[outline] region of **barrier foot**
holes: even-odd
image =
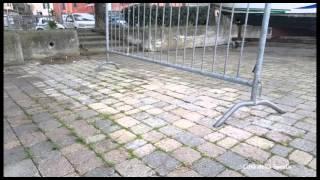
[[[222,125],[235,111],[244,106],[248,106],[263,105],[267,106],[273,109],[279,113],[282,114],[286,112],[283,110],[275,104],[267,100],[259,100],[255,102],[257,103],[253,102],[255,101],[250,101],[242,102],[238,103],[233,106],[220,118],[217,121],[217,122],[212,126],[216,128]]]
[[[102,66],[107,65],[112,65],[116,67],[116,69],[120,69],[117,64],[114,63],[110,61],[106,62],[105,62],[99,65],[97,65],[99,66],[95,68],[95,71],[100,71]]]

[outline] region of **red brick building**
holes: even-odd
[[[111,3],[111,10],[114,11],[120,11],[124,8],[128,7],[128,4],[130,3]]]

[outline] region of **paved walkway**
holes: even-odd
[[[113,60],[120,65],[121,69],[117,70],[110,65],[100,72],[95,72],[94,68],[103,61],[104,56],[80,57],[75,63],[41,65],[37,63],[29,63],[25,65],[6,68],[4,74],[4,176],[181,176],[316,176],[316,60],[314,56],[309,57],[287,56],[267,51],[263,75],[263,97],[277,103],[288,112],[281,116],[271,109],[263,106],[241,109],[220,128],[212,128],[213,121],[236,102],[249,99],[250,88],[173,69],[120,56],[111,56]],[[300,47],[296,51],[304,51]]]

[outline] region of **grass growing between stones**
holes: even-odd
[[[134,134],[136,135],[136,139],[143,139],[142,135],[140,134]]]
[[[28,148],[25,148],[25,151],[27,155],[27,158],[32,159],[33,157],[33,155],[30,149],[31,148],[26,147]]]
[[[100,115],[99,115],[101,118],[113,121],[115,120],[113,119],[111,114],[105,113],[100,113]]]
[[[130,157],[128,158],[131,159],[137,158],[138,160],[138,156],[137,156],[132,152],[135,150],[131,149],[127,149],[127,151]]]
[[[52,146],[52,150],[60,150],[60,149],[59,145],[58,145],[50,139],[48,139],[49,140],[47,141],[51,143],[53,147]]]

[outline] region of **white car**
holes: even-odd
[[[95,28],[95,20],[94,16],[88,13],[73,13],[71,14],[66,16],[66,18],[64,22],[66,24],[64,24],[66,28],[84,29],[91,29]]]
[[[38,30],[45,30],[49,29],[48,21],[49,23],[49,21],[53,21],[52,19],[44,18],[40,18],[35,29]],[[55,21],[57,26],[56,29],[65,29],[65,27],[61,24],[60,24]]]

